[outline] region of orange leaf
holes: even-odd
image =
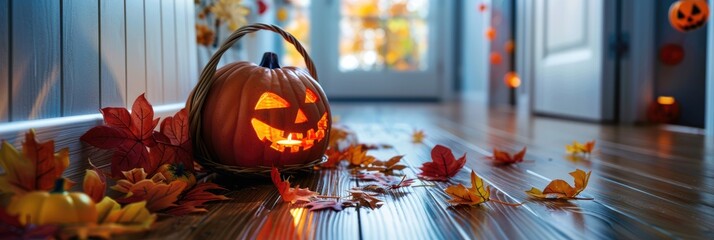
[[[460,159],[456,160],[450,148],[440,145],[436,145],[431,152],[432,162],[424,163],[421,168],[422,172],[418,174],[418,177],[425,180],[436,181],[445,181],[457,174],[460,169],[466,164],[466,157],[465,153]]]
[[[121,171],[124,178],[117,181],[115,186],[112,186],[111,189],[124,193],[129,193],[134,184],[138,183],[140,181],[147,179],[148,174],[144,170],[143,168],[135,168],[129,171]],[[166,178],[160,173],[156,173],[151,179],[152,181],[157,182],[166,182]]]
[[[563,180],[559,179],[552,180],[541,192],[538,188],[533,188],[525,192],[529,195],[536,198],[547,199],[576,199],[576,196],[586,188],[588,183],[591,172],[585,173],[583,170],[577,169],[569,174],[574,178],[575,188]]]
[[[103,198],[106,190],[106,184],[105,177],[96,171],[95,170],[87,169],[85,175],[83,183],[83,191],[96,203],[100,202]]]
[[[128,203],[132,203],[146,200],[146,208],[152,212],[156,212],[167,208],[177,206],[175,203],[180,195],[186,187],[188,183],[181,181],[173,181],[168,184],[164,183],[157,183],[150,179],[145,179],[136,183],[130,188],[128,193],[125,198],[119,199],[117,201],[124,204]]]
[[[491,160],[496,164],[511,164],[516,163],[523,162],[525,154],[526,154],[526,147],[524,147],[521,151],[513,155],[512,155],[507,152],[499,150],[495,148],[493,150],[493,156],[490,156],[486,158]]]
[[[207,212],[204,206],[206,202],[222,200],[226,200],[230,198],[223,195],[217,195],[213,193],[209,192],[209,190],[226,190],[215,183],[199,183],[185,193],[180,198],[176,203],[179,206],[172,207],[167,210],[166,213],[177,216],[193,213]]]
[[[65,148],[56,153],[54,151],[55,145],[53,140],[40,143],[36,141],[34,130],[30,130],[25,136],[22,152],[18,152],[14,147],[4,140],[0,149],[0,167],[7,173],[0,176],[0,192],[12,192],[20,194],[31,191],[40,190],[49,190],[53,188],[55,180],[60,177],[69,164],[69,150]]]
[[[351,166],[364,167],[368,166],[369,165],[377,159],[372,156],[368,155],[367,156],[367,151],[363,149],[361,145],[357,145],[357,146],[350,147],[348,151],[345,154],[345,158],[349,161]]]
[[[474,171],[471,171],[471,179],[472,187],[466,188],[463,184],[452,185],[446,188],[445,191],[452,198],[448,200],[449,203],[457,205],[477,205],[486,202],[490,200],[490,187],[485,185],[480,177],[476,175]]]
[[[300,189],[298,185],[294,188],[291,188],[288,180],[283,181],[277,168],[273,167],[271,171],[271,177],[273,182],[282,198],[284,202],[296,203],[297,202],[311,202],[313,197],[319,195],[315,192],[311,191],[307,188]]]

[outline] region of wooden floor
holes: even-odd
[[[330,211],[313,211],[283,203],[271,182],[237,183],[228,195],[234,200],[210,205],[210,213],[176,218],[163,217],[150,232],[125,238],[202,239],[503,239],[652,239],[670,238],[701,239],[714,237],[714,144],[702,136],[667,130],[657,127],[606,126],[540,117],[517,116],[508,109],[487,109],[479,105],[455,102],[443,104],[430,103],[348,104],[333,104],[333,112],[340,117],[340,121],[356,132],[361,142],[392,144],[394,148],[370,152],[380,158],[405,153],[404,161],[410,166],[403,172],[414,179],[421,164],[429,160],[430,149],[438,143],[450,147],[456,155],[467,154],[467,166],[452,180],[469,185],[469,170],[474,170],[497,192],[491,196],[507,202],[527,202],[518,208],[489,203],[481,206],[452,208],[447,204],[444,190],[446,183],[417,181],[415,185],[436,185],[404,188],[383,196],[386,203],[380,209],[349,208],[341,212]],[[589,185],[581,195],[595,200],[559,201],[533,201],[524,192],[532,187],[543,188],[551,179],[560,178],[572,183],[568,173],[577,168],[593,171]],[[345,190],[360,184],[345,170],[323,170],[295,180],[302,186],[306,186],[325,195],[345,195]],[[497,167],[484,160],[494,146],[512,151],[519,150],[524,146],[528,147],[527,159],[532,161],[511,166]],[[596,152],[590,159],[568,159],[564,152],[564,145],[574,140],[585,141],[597,139]],[[423,144],[412,144],[409,137],[414,129],[423,129],[427,136]]]

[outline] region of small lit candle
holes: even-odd
[[[288,139],[278,140],[277,143],[284,146],[296,146],[301,144],[303,142],[299,140],[293,140],[291,134],[289,134],[287,138]]]

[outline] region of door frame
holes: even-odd
[[[707,49],[707,71],[706,76],[707,80],[706,89],[706,100],[705,107],[706,111],[705,118],[705,134],[711,138],[709,139],[714,138],[714,20],[713,22],[710,15],[710,19],[707,25],[707,36],[708,40]],[[710,7],[714,6],[714,0],[709,0],[709,5]]]
[[[654,14],[657,1],[645,0],[634,0],[632,1],[623,1],[619,7],[621,12],[620,31],[620,36],[624,41],[638,44],[629,44],[629,50],[619,62],[619,71],[612,69],[615,73],[610,75],[619,79],[615,87],[619,93],[614,98],[615,102],[609,104],[616,109],[618,116],[616,122],[622,124],[634,124],[646,121],[646,113],[647,107],[654,97],[654,77],[655,41],[654,37],[655,31]],[[523,83],[517,92],[519,113],[533,115],[533,84],[535,77],[534,61],[535,55],[534,50],[535,34],[533,30],[534,26],[535,7],[533,0],[517,0],[516,27],[516,50],[516,70],[521,76]],[[605,0],[605,11],[616,11],[618,0]],[[610,27],[615,26],[614,19],[605,18]],[[610,53],[606,53],[606,58],[610,58]],[[614,68],[614,64],[608,64],[610,68]],[[607,41],[613,36],[610,32]]]

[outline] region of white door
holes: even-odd
[[[613,120],[614,112],[614,75],[611,67],[612,63],[607,51],[607,39],[610,35],[614,11],[610,11],[609,0],[535,0],[534,25],[535,40],[534,49],[534,58],[533,109],[536,113],[582,119],[600,121]]]
[[[445,46],[449,38],[439,37],[444,35],[447,28],[444,23],[444,4],[437,0],[312,0],[313,13],[321,13],[312,15],[312,52],[318,66],[321,84],[329,98],[389,99],[394,98],[426,98],[435,99],[440,97],[445,84],[441,77],[445,56]]]

